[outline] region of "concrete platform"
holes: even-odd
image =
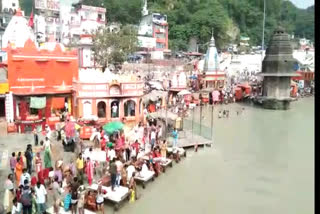
[[[197,144],[199,146],[210,145],[210,147],[213,143],[213,141],[211,141],[201,136],[194,134],[192,135],[191,131],[181,131],[183,132],[179,132],[179,137],[178,141],[177,146],[181,148],[186,148],[193,147]],[[170,143],[168,144],[172,144],[173,139],[174,138],[170,137],[166,140]]]

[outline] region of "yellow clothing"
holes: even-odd
[[[79,159],[79,157],[76,161],[76,165],[77,169],[83,169],[84,167],[84,163],[83,159]]]

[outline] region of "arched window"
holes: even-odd
[[[101,118],[105,118],[106,116],[106,106],[105,102],[101,101],[100,101],[97,106],[98,117]]]
[[[115,100],[116,101],[111,102],[111,117],[114,118],[118,118],[119,116],[119,101]]]
[[[136,105],[134,101],[133,100],[129,100],[124,103],[124,108],[125,116],[135,116],[135,105]]]

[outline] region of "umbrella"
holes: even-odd
[[[179,92],[178,95],[183,95],[181,96],[191,94],[191,92],[187,90],[183,90]]]
[[[116,121],[114,122],[110,122],[106,124],[103,126],[103,130],[107,132],[109,134],[111,134],[115,132],[115,131],[119,131],[119,130],[123,129],[124,125],[123,123]]]
[[[75,135],[75,131],[81,128],[82,127],[74,122],[69,122],[71,121],[67,122],[61,127],[64,128],[65,132],[67,137],[74,137]]]
[[[213,101],[219,101],[219,95],[220,95],[219,91],[215,90],[212,92],[212,95]]]

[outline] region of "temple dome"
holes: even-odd
[[[31,28],[28,25],[28,20],[22,16],[22,14],[20,10],[18,10],[15,16],[13,16],[8,25],[2,37],[2,48],[7,48],[9,43],[10,44],[16,48],[23,48],[25,43],[28,39],[34,40],[34,35]]]
[[[219,70],[219,58],[217,50],[215,44],[215,40],[213,36],[212,36],[209,44],[209,48],[208,49],[205,57],[204,68],[204,72],[214,72]]]

